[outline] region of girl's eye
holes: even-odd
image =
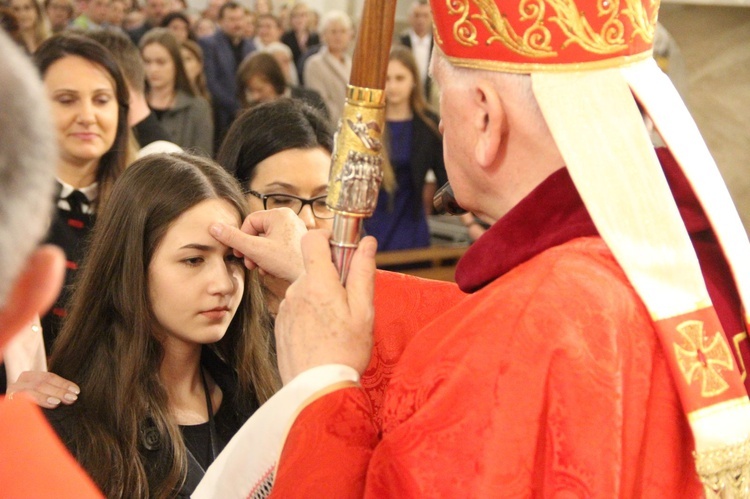
[[[189,266],[194,267],[199,265],[205,260],[201,257],[191,257],[193,258],[188,258],[183,260],[183,264],[184,263]]]
[[[107,96],[100,96],[95,99],[95,103],[99,105],[105,105],[111,101],[111,97]]]
[[[71,104],[76,100],[72,97],[68,96],[61,96],[56,99],[58,103],[62,104],[63,105],[67,105]]]

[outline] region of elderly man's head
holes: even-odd
[[[56,297],[61,286],[64,269],[64,257],[60,251],[51,247],[36,248],[46,231],[52,212],[54,177],[57,155],[55,137],[43,89],[37,72],[18,48],[4,33],[0,32],[0,52],[4,54],[0,61],[0,120],[0,260],[4,263],[0,267],[0,348],[23,326],[30,323],[35,314],[45,311]]]

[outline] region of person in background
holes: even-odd
[[[237,83],[242,92],[240,96],[243,107],[252,106],[259,103],[268,102],[284,97],[300,100],[317,109],[327,118],[327,107],[319,95],[312,90],[289,85],[276,58],[266,52],[256,52],[247,57],[239,67],[237,75]]]
[[[274,10],[272,0],[254,0],[253,10],[257,15],[268,14],[273,14]]]
[[[308,229],[319,228],[331,228],[333,214],[325,205],[333,142],[333,130],[324,116],[311,107],[292,99],[282,98],[250,108],[240,113],[230,129],[217,156],[217,162],[237,178],[247,195],[251,212],[267,209],[286,207],[295,212]],[[289,283],[265,274],[262,278],[267,303],[270,311],[275,314]]]
[[[212,20],[205,17],[201,17],[196,20],[192,28],[192,31],[197,39],[214,35],[217,29],[216,23]]]
[[[253,40],[257,50],[261,50],[270,44],[276,42],[280,42],[282,33],[281,26],[279,19],[274,14],[258,14],[256,22],[256,35]]]
[[[200,17],[208,19],[212,21],[217,22],[219,17],[219,11],[221,7],[227,0],[209,0],[205,9],[202,13]]]
[[[0,7],[0,26],[5,34],[9,36],[12,41],[19,47],[25,50],[25,46],[21,38],[19,25],[17,17],[15,15],[9,7]]]
[[[95,30],[102,29],[106,27],[110,6],[110,0],[88,0],[84,11],[72,21],[71,27],[84,31]]]
[[[203,97],[206,101],[210,102],[211,98],[206,82],[204,71],[204,62],[202,49],[198,43],[190,39],[182,42],[180,49],[185,71],[194,89],[196,95]]]
[[[423,86],[423,94],[426,100],[432,102],[432,80],[428,73],[429,63],[434,45],[433,36],[433,25],[430,5],[428,0],[414,0],[410,7],[408,17],[409,29],[399,36],[399,42],[410,49],[413,54],[417,65],[420,84]]]
[[[56,159],[55,132],[38,73],[18,46],[0,31],[0,109],[0,192],[0,232],[5,243],[0,245],[0,258],[4,262],[0,274],[0,361],[15,354],[12,348],[35,317],[44,313],[55,300],[63,281],[65,257],[59,249],[48,245],[41,245],[48,223],[55,187],[54,176]],[[10,393],[7,397],[0,397],[0,475],[3,497],[47,497],[87,499],[102,497],[96,487],[61,444],[38,409],[22,395]],[[0,378],[4,377],[5,371],[0,363]],[[1,383],[5,394],[5,379]]]
[[[295,64],[293,60],[292,53],[288,46],[281,42],[272,42],[262,50],[274,56],[281,68],[287,83],[292,86],[299,86],[299,79]]]
[[[242,33],[244,37],[250,39],[254,39],[256,34],[257,28],[257,16],[254,12],[249,9],[245,8],[244,10],[243,27]]]
[[[46,413],[55,430],[107,497],[188,497],[208,466],[246,419],[278,388],[267,316],[256,278],[228,248],[214,241],[207,229],[216,219],[238,228],[246,214],[246,202],[237,182],[223,169],[211,161],[185,154],[155,154],[141,159],[128,168],[114,188],[110,205],[102,212],[92,234],[91,248],[74,294],[71,312],[50,362],[50,369],[80,386],[83,396],[75,403]]]
[[[71,0],[46,0],[44,4],[45,9],[52,33],[58,33],[66,29],[73,19],[74,17],[74,8]]]
[[[423,200],[426,174],[431,170],[440,186],[448,181],[444,165],[442,140],[438,127],[439,120],[436,114],[427,107],[422,92],[417,66],[410,49],[396,45],[390,53],[386,82],[386,124],[387,150],[396,180],[396,188],[391,193],[385,188],[381,189],[376,209],[371,218],[365,219],[364,224],[365,231],[377,239],[379,251],[426,247],[430,245],[430,235]]]
[[[161,23],[161,27],[169,29],[180,44],[186,40],[195,38],[190,28],[191,26],[190,19],[183,12],[177,11],[179,12],[171,12],[165,16]]]
[[[281,41],[288,46],[291,50],[295,66],[298,67],[301,57],[309,48],[320,43],[317,33],[312,33],[309,26],[310,18],[310,10],[306,3],[302,2],[298,2],[291,8],[290,17],[291,28],[282,34]]]
[[[145,4],[143,10],[145,17],[143,24],[136,28],[128,31],[128,34],[131,38],[134,44],[138,46],[142,37],[151,29],[160,26],[165,16],[169,13],[170,3],[168,0],[145,0]]]
[[[114,29],[122,30],[127,10],[127,6],[125,0],[111,0],[108,17],[106,22],[108,26]]]
[[[155,152],[178,152],[182,150],[173,140],[171,135],[166,131],[150,108],[145,95],[145,70],[139,49],[135,46],[127,35],[118,30],[99,30],[87,33],[87,35],[108,49],[121,68],[128,88],[130,98],[128,113],[128,121],[139,148],[138,157]]]
[[[141,39],[140,48],[144,64],[147,84],[146,95],[149,106],[156,115],[161,125],[174,139],[175,143],[184,149],[211,157],[213,153],[213,125],[210,104],[196,93],[185,71],[179,44],[168,28],[154,28]]]
[[[303,70],[304,76],[304,86],[318,92],[326,104],[332,123],[336,123],[342,116],[351,69],[351,57],[348,52],[353,38],[353,31],[351,19],[346,13],[336,10],[332,10],[325,14],[321,22],[321,34],[322,46],[319,52],[311,56],[306,62]]]
[[[248,54],[255,50],[252,40],[243,37],[244,10],[237,2],[230,1],[221,6],[219,13],[219,24],[220,28],[213,36],[198,38],[204,55],[204,69],[214,111],[215,136],[215,145],[220,144],[239,108],[239,101],[236,83],[236,73],[240,63]]]
[[[10,6],[12,11],[18,20],[20,37],[28,54],[33,54],[41,43],[51,35],[49,24],[45,13],[42,9],[40,4],[35,0],[10,0]]]
[[[42,77],[56,127],[59,155],[57,163],[58,192],[56,204],[57,210],[49,228],[46,241],[62,248],[67,257],[66,285],[51,311],[42,318],[42,326],[47,354],[52,351],[54,341],[67,313],[68,298],[80,264],[85,254],[87,237],[93,225],[95,214],[106,205],[114,182],[136,155],[129,145],[128,105],[129,99],[128,88],[121,70],[111,53],[100,44],[81,34],[63,33],[51,37],[40,46],[33,59]]]

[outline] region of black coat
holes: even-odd
[[[425,99],[429,100],[430,93],[432,85],[432,80],[428,75],[425,79],[424,88],[423,88]],[[408,32],[399,36],[399,43],[411,49],[412,47],[410,36],[409,36]],[[430,44],[430,55],[434,47],[434,37]]]
[[[255,394],[248,394],[240,399],[250,402],[243,408],[237,407],[237,381],[235,373],[210,349],[204,347],[201,362],[202,366],[209,372],[223,392],[222,403],[215,415],[217,441],[214,447],[216,456],[259,406]],[[169,457],[165,455],[167,446],[159,444],[160,434],[144,421],[139,449],[149,476],[149,481],[154,480],[162,473],[166,473]],[[52,426],[74,456],[77,454],[72,440],[73,430],[81,417],[85,417],[74,405],[68,406],[62,405],[56,409],[44,409],[45,415]],[[188,452],[187,476],[180,490],[176,492],[176,497],[190,497],[206,472],[194,457]]]
[[[421,194],[424,188],[427,171],[432,169],[437,179],[437,186],[440,187],[448,181],[444,162],[442,137],[415,113],[413,123],[412,152],[410,162],[410,167],[415,193]],[[439,121],[438,115],[430,111],[425,111],[426,116],[433,121],[436,128]],[[420,203],[419,209],[423,209]]]

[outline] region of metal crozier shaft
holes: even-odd
[[[353,57],[350,83],[347,89],[346,104],[338,127],[332,157],[327,204],[335,213],[331,243],[333,260],[339,272],[341,282],[345,283],[352,257],[360,238],[362,222],[374,212],[383,175],[383,154],[382,133],[384,129],[385,107],[384,87],[393,30],[396,0],[365,0],[357,44]]]

